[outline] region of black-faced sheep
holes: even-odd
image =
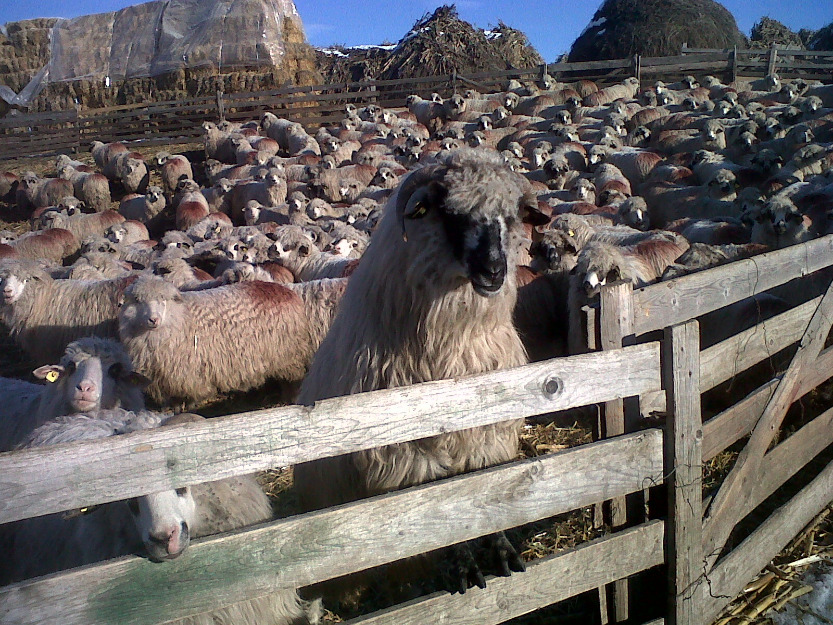
[[[144,408],[142,390],[149,381],[140,374],[133,371],[132,363],[121,345],[113,340],[94,337],[87,337],[68,344],[58,364],[41,366],[34,371],[35,377],[47,381],[46,385],[34,384],[0,377],[3,400],[0,410],[0,451],[9,451],[43,423],[58,416],[101,409],[122,408],[129,410],[140,410]]]
[[[4,584],[117,557],[144,552],[153,560],[160,562],[178,557],[188,548],[191,539],[237,529],[271,520],[274,516],[269,500],[253,476],[245,475],[160,492],[94,507],[69,516],[56,514],[16,522],[3,528],[4,543],[10,545],[0,577],[0,583]],[[44,424],[25,441],[26,448],[97,439],[170,425],[176,425],[199,420],[199,416],[186,414],[173,416],[145,411],[130,411],[115,409],[68,415]],[[218,623],[233,623],[237,625],[314,625],[320,622],[321,612],[320,600],[309,602],[301,600],[294,589],[286,589],[223,606],[204,613],[172,621],[176,625],[214,625]]]
[[[7,259],[0,262],[0,317],[8,327],[12,338],[40,364],[56,362],[61,358],[64,346],[75,340],[90,335],[109,337],[117,336],[116,320],[119,302],[126,287],[134,280],[135,276],[95,282],[84,282],[72,280],[54,280],[33,261]]]
[[[500,155],[476,150],[451,151],[443,162],[410,173],[388,204],[366,254],[351,278],[331,330],[318,351],[297,400],[306,405],[319,399],[460,376],[524,364],[528,358],[511,318],[517,297],[515,267],[523,236],[520,211],[526,201],[524,180],[504,167]],[[509,461],[516,456],[521,421],[513,421],[302,464],[295,467],[295,482],[305,509],[319,508]],[[512,566],[522,566],[516,557]]]
[[[153,380],[146,392],[159,404],[169,404],[178,400],[196,404],[216,397],[219,393],[248,390],[263,385],[269,378],[295,383],[302,379],[316,346],[312,343],[309,323],[302,298],[282,285],[260,282],[245,282],[198,292],[181,292],[169,283],[155,276],[141,276],[125,293],[119,316],[119,335],[138,370]]]

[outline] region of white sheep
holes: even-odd
[[[523,236],[519,212],[526,200],[524,180],[507,169],[498,154],[473,149],[449,153],[442,163],[411,172],[388,203],[367,252],[349,282],[340,310],[302,385],[298,401],[307,405],[324,398],[465,375],[519,365],[527,361],[525,350],[511,319],[516,299],[515,267]],[[404,443],[296,465],[295,483],[305,509],[319,508],[509,461],[516,456],[521,421],[513,421],[447,434],[417,442]],[[522,565],[508,545],[503,562],[519,569]]]
[[[4,378],[0,378],[3,400],[0,410],[0,451],[9,451],[40,425],[60,415],[121,407],[131,411],[144,409],[142,390],[150,380],[132,370],[133,366],[123,347],[114,340],[95,337],[86,337],[68,344],[58,364],[44,365],[34,370],[35,378],[47,381],[45,385]]]
[[[17,522],[3,527],[4,541],[11,548],[5,554],[0,585],[112,558],[144,552],[153,560],[160,562],[178,557],[189,547],[191,539],[229,531],[271,520],[274,515],[268,498],[251,474],[154,493],[86,509],[69,516],[54,514]],[[26,448],[97,439],[165,426],[199,421],[201,416],[186,414],[172,416],[152,412],[115,409],[60,417],[41,426],[24,442]],[[204,613],[171,621],[175,625],[215,625],[219,623],[242,625],[315,625],[321,621],[321,601],[302,601],[294,589],[281,589],[261,596],[222,606]]]
[[[54,280],[35,262],[23,260],[5,259],[0,262],[0,318],[6,324],[13,339],[39,364],[58,361],[63,353],[63,347],[74,340],[90,335],[109,337],[117,336],[116,318],[120,299],[125,288],[134,280],[135,276],[95,282],[86,282],[71,280]]]

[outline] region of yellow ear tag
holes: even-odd
[[[50,371],[45,375],[46,379],[48,382],[53,383],[57,381],[59,377],[59,374],[55,371]]]
[[[569,230],[568,233],[569,236],[575,236],[575,232],[573,230]]]

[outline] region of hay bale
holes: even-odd
[[[804,49],[804,45],[799,35],[780,22],[765,16],[760,19],[751,29],[750,43],[750,47],[754,49],[767,49],[774,46],[782,48],[793,49]]]
[[[808,37],[809,41],[806,45],[807,49],[815,51],[829,51],[833,50],[833,22],[820,29],[820,30],[813,32],[811,37]]]
[[[570,62],[628,58],[635,54],[647,56],[667,56],[679,54],[683,44],[697,48],[730,48],[736,45],[741,48],[747,45],[746,37],[739,31],[734,18],[728,10],[713,0],[606,0],[598,10],[589,25],[573,43],[569,56]]]

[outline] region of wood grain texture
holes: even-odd
[[[625,577],[663,563],[663,521],[653,521],[583,544],[579,547],[528,563],[526,572],[506,578],[494,578],[487,580],[487,589],[471,588],[464,594],[437,593],[402,605],[348,621],[348,625],[423,625],[429,623],[439,625],[495,625],[589,590],[601,583]]]
[[[658,343],[602,353],[563,358],[455,380],[447,380],[330,399],[309,407],[298,405],[239,414],[105,439],[0,454],[0,523],[261,470],[430,436],[607,400],[619,396],[654,390],[660,387]]]
[[[833,234],[811,241],[695,273],[676,279],[651,285],[634,291],[634,333],[638,335],[691,319],[829,266],[833,264]]]
[[[818,306],[821,296],[778,315],[709,348],[702,352],[700,362],[701,393],[731,378],[752,366],[772,356],[781,350],[800,340],[814,311]]]
[[[787,411],[800,392],[803,377],[810,374],[833,324],[833,284],[826,292],[811,319],[802,338],[798,349],[788,369],[782,377],[751,434],[749,441],[742,451],[711,503],[703,527],[703,549],[712,565],[734,526],[743,517],[741,513],[751,492],[751,484],[757,477],[766,451],[776,435]]]
[[[240,531],[196,541],[180,558],[159,565],[133,556],[0,588],[0,620],[7,625],[61,622],[66,625],[97,623],[147,624],[177,618],[280,588],[303,586],[565,512],[662,482],[662,434],[658,429],[646,431],[461,476]]]
[[[665,445],[665,472],[669,477],[667,481],[669,511],[667,541],[667,552],[669,575],[669,612],[675,625],[701,625],[699,601],[702,590],[700,583],[704,566],[702,544],[702,429],[700,405],[699,325],[695,320],[667,328],[665,333],[663,365],[669,412],[666,422],[667,435]]]
[[[710,459],[744,436],[750,433],[760,417],[779,381],[780,377],[761,386],[739,402],[704,423],[703,460]],[[823,351],[813,365],[806,371],[795,397],[800,397],[833,376],[833,346]]]
[[[833,500],[833,463],[831,463],[809,484],[802,489],[793,499],[779,508],[756,530],[714,567],[708,575],[711,592],[705,598],[703,605],[703,623],[710,623],[717,615],[770,560],[822,510]]]

